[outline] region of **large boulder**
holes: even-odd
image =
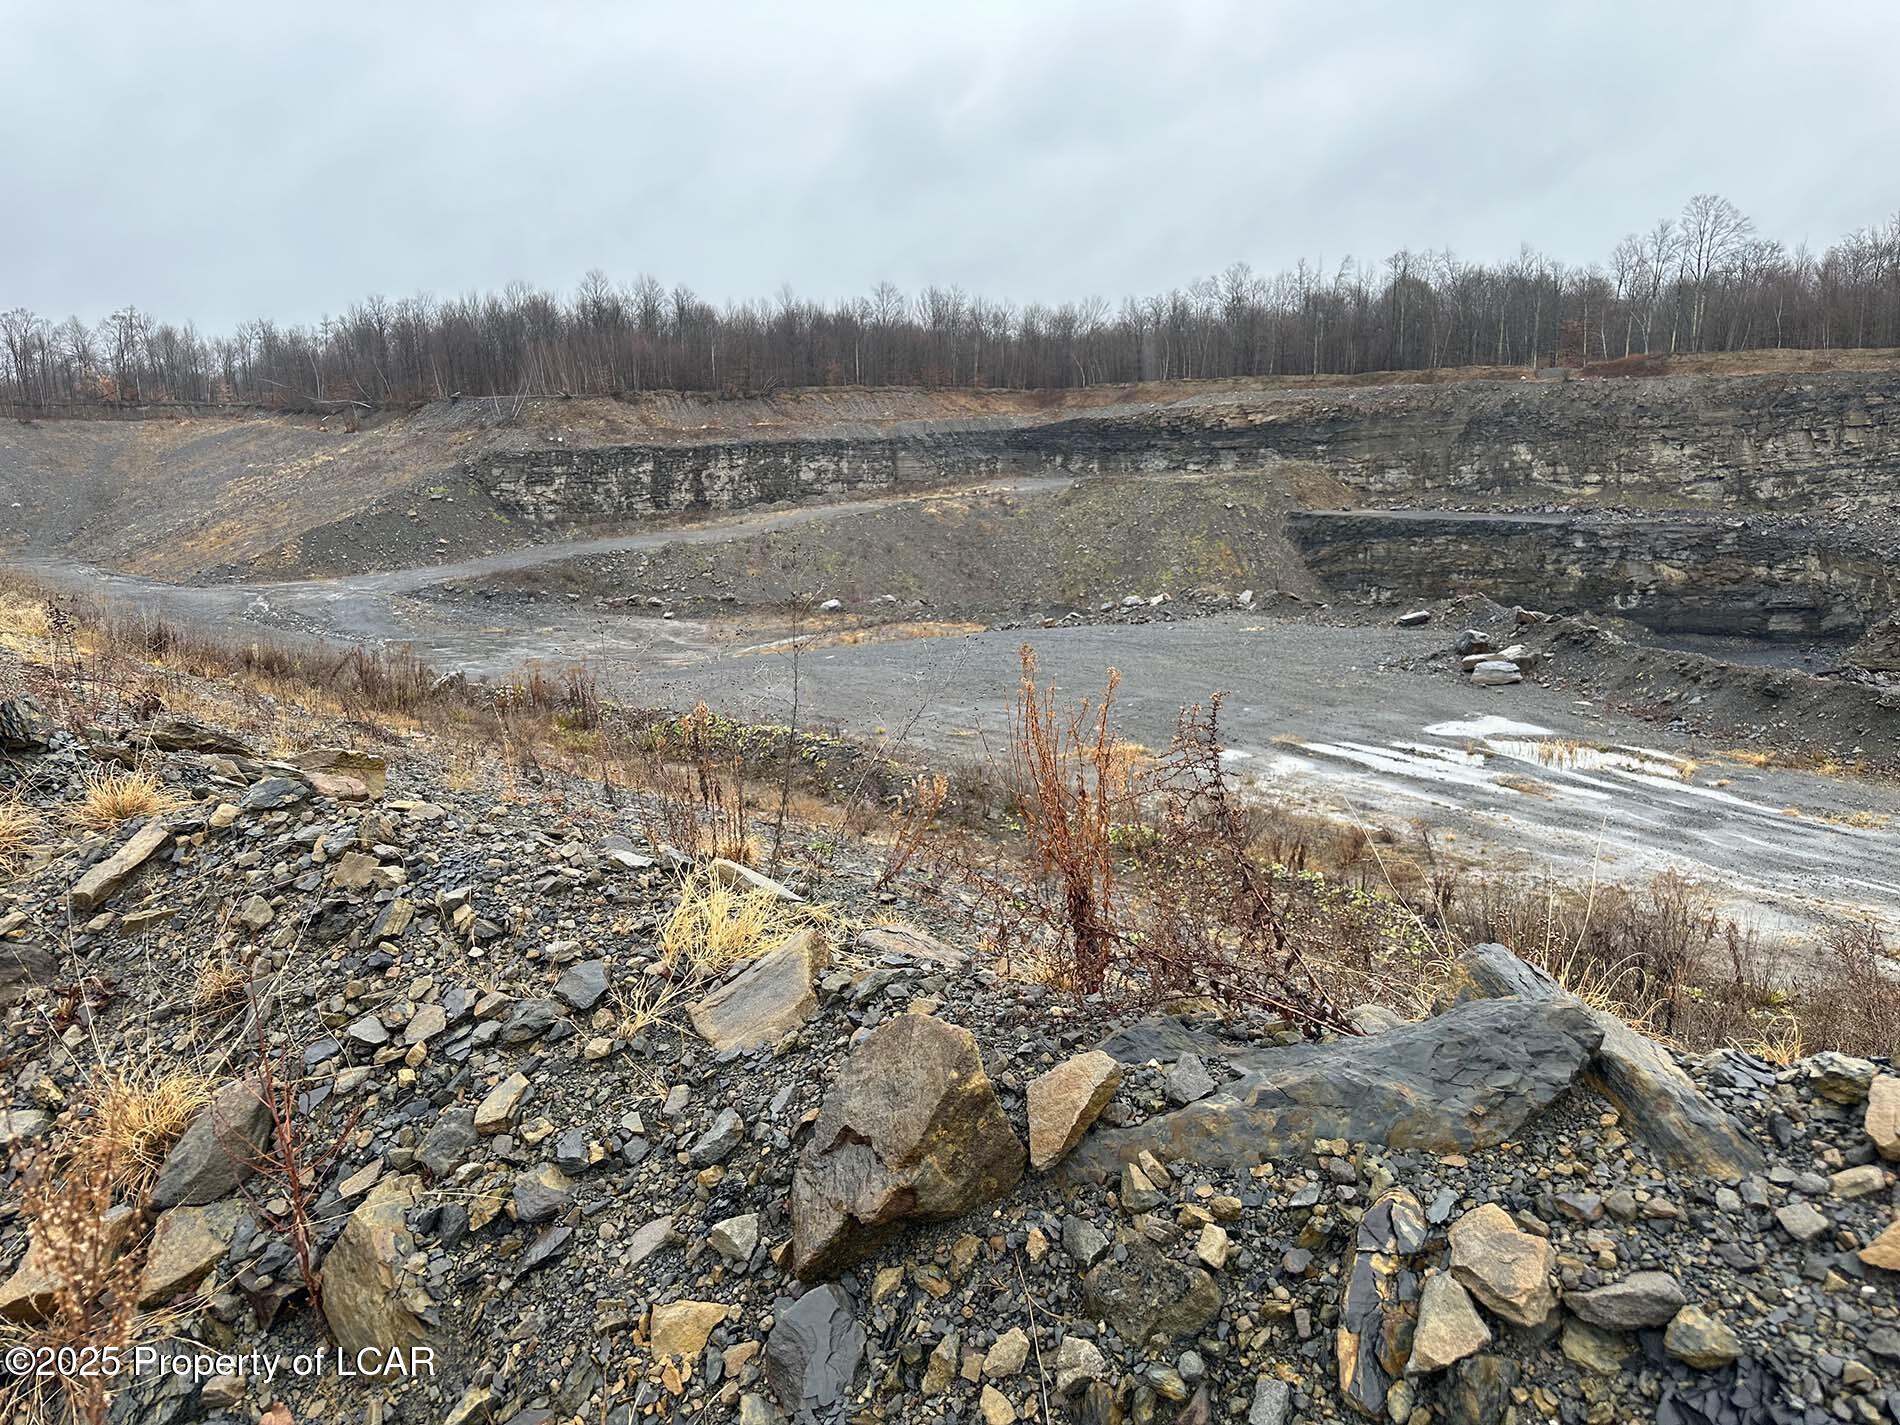
[[[271,1138],[273,1120],[256,1081],[249,1078],[229,1081],[196,1116],[161,1165],[152,1190],[152,1201],[158,1208],[209,1203],[228,1195],[256,1172]]]
[[[902,1221],[952,1219],[1009,1190],[1022,1176],[1026,1152],[1002,1111],[971,1034],[925,1014],[903,1014],[879,1027],[848,1060],[825,1100],[812,1140],[798,1164],[792,1187],[792,1268],[807,1281],[829,1276],[868,1254]]]
[[[1144,1149],[1167,1161],[1183,1159],[1210,1166],[1243,1167],[1309,1150],[1314,1139],[1344,1138],[1359,1143],[1440,1153],[1492,1147],[1512,1137],[1571,1086],[1599,1044],[1602,1033],[1585,1010],[1556,1004],[1499,1000],[1464,1004],[1441,1015],[1368,1038],[1345,1038],[1318,1044],[1252,1049],[1223,1056],[1242,1076],[1192,1104],[1129,1129],[1098,1132],[1067,1160],[1071,1173],[1097,1179],[1113,1174]],[[1119,1034],[1103,1044],[1116,1057],[1145,1052],[1155,1036]]]
[[[739,973],[687,1008],[695,1029],[717,1052],[744,1051],[772,1046],[813,1018],[819,1009],[812,984],[815,974],[830,963],[829,949],[824,937],[812,929],[797,931],[772,950],[745,966]]]
[[[321,1266],[322,1310],[336,1344],[353,1360],[363,1351],[383,1352],[406,1351],[428,1342],[434,1334],[434,1304],[407,1265],[417,1249],[405,1217],[417,1202],[420,1179],[402,1175],[379,1183],[353,1213]]]
[[[1475,945],[1466,956],[1465,969],[1480,994],[1515,997],[1526,1002],[1566,1005],[1589,1015],[1600,1033],[1600,1042],[1588,1066],[1587,1080],[1618,1108],[1633,1131],[1678,1169],[1734,1182],[1763,1168],[1762,1150],[1747,1137],[1737,1122],[1703,1094],[1663,1048],[1608,1013],[1591,1009],[1501,944]]]

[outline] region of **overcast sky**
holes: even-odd
[[[0,305],[94,318],[125,303],[219,331],[254,315],[309,321],[372,292],[449,294],[521,280],[567,292],[594,265],[623,280],[645,271],[718,300],[794,290],[829,300],[889,279],[909,290],[934,280],[1016,302],[1157,291],[1244,259],[1267,271],[1301,258],[1380,257],[1402,245],[1497,258],[1526,240],[1564,261],[1601,260],[1617,237],[1708,189],[1726,194],[1773,236],[1817,245],[1900,210],[1900,3],[1860,3],[1391,3],[1014,3],[794,0],[754,5],[383,0],[286,6],[0,0]]]

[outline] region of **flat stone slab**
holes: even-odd
[[[1067,1172],[1096,1181],[1112,1175],[1145,1148],[1165,1160],[1184,1159],[1208,1166],[1242,1167],[1310,1151],[1314,1139],[1344,1138],[1359,1143],[1442,1153],[1490,1147],[1509,1139],[1573,1085],[1600,1044],[1603,1031],[1582,1007],[1546,1002],[1495,1000],[1467,1002],[1441,1015],[1369,1038],[1344,1038],[1317,1044],[1251,1050],[1225,1057],[1243,1075],[1206,1098],[1135,1127],[1097,1132],[1067,1159]],[[1149,1056],[1157,1037],[1122,1033],[1103,1042],[1107,1052]]]
[[[72,888],[70,896],[74,911],[92,910],[115,895],[133,874],[171,841],[172,828],[162,820],[152,819],[140,828],[123,846],[87,871]]]
[[[813,987],[814,975],[830,963],[829,948],[821,935],[811,929],[797,932],[687,1009],[695,1030],[717,1051],[743,1051],[773,1046],[815,1016],[819,1007]]]

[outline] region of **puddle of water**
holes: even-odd
[[[1486,739],[1486,747],[1500,755],[1561,771],[1608,771],[1681,780],[1689,770],[1688,764],[1664,754],[1628,747],[1598,747],[1565,739],[1536,740],[1511,737]]]
[[[1551,730],[1537,725],[1519,722],[1497,716],[1485,716],[1470,719],[1434,724],[1421,729],[1426,736],[1467,739],[1487,739],[1495,737],[1524,737],[1531,738],[1552,736]]]

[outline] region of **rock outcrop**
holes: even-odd
[[[1602,1041],[1603,1031],[1582,1008],[1543,1001],[1477,1001],[1373,1037],[1249,1051],[1226,1059],[1242,1076],[1196,1102],[1132,1128],[1098,1132],[1068,1159],[1069,1172],[1092,1177],[1106,1176],[1144,1150],[1210,1165],[1250,1165],[1309,1149],[1315,1139],[1343,1138],[1351,1142],[1449,1153],[1499,1143],[1510,1137],[1570,1087]],[[1137,1035],[1109,1041],[1115,1052],[1141,1054],[1145,1040]]]
[[[1719,1107],[1703,1094],[1662,1048],[1608,1013],[1592,1010],[1503,945],[1482,943],[1469,952],[1465,966],[1481,993],[1512,996],[1526,1003],[1562,1004],[1589,1015],[1599,1030],[1599,1042],[1589,1064],[1590,1077],[1606,1098],[1618,1106],[1633,1129],[1677,1167],[1732,1181],[1762,1168],[1762,1152]]]

